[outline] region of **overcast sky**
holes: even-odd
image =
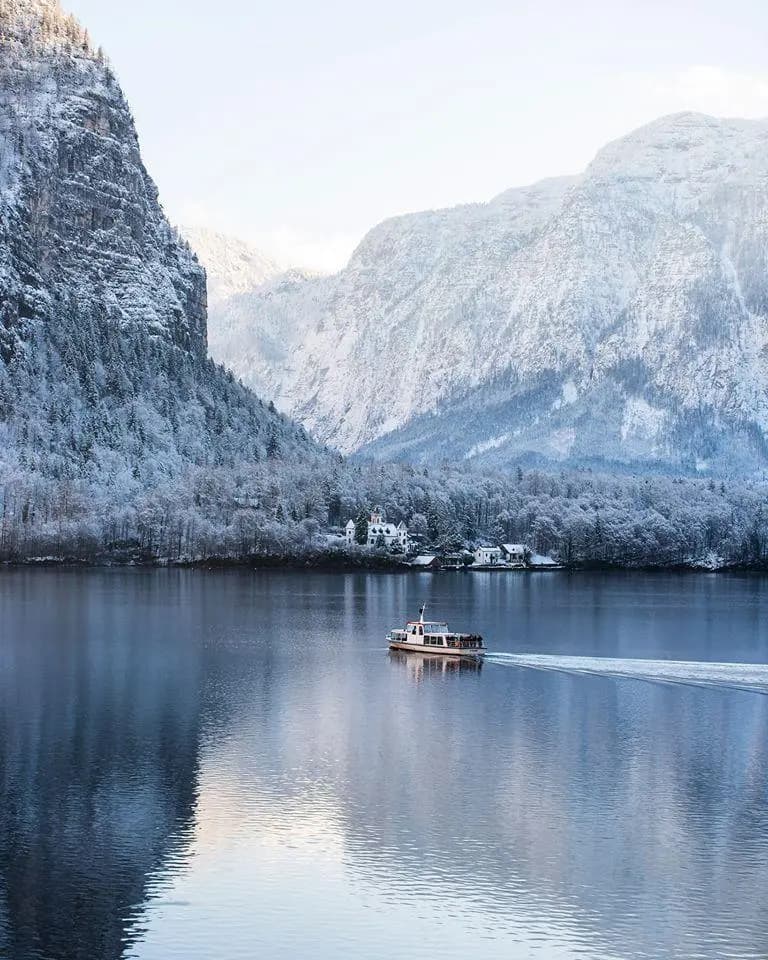
[[[371,3],[361,0],[130,0],[64,0],[108,52],[135,113],[145,157],[171,219],[214,227],[245,237],[285,261],[322,268],[338,267],[368,228],[392,214],[486,199],[512,186],[583,169],[600,145],[662,114],[690,108],[720,115],[768,116],[768,4],[763,0],[665,0],[540,0],[534,3],[500,0],[393,0]]]

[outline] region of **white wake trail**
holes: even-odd
[[[768,664],[728,663],[588,657],[524,654],[489,653],[484,657],[487,663],[532,669],[679,684],[726,687],[768,694]]]

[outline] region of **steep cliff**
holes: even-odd
[[[224,465],[263,458],[278,446],[288,455],[314,455],[316,451],[300,429],[276,415],[207,357],[206,276],[186,242],[170,227],[159,204],[157,190],[143,166],[131,113],[105,56],[92,49],[86,32],[52,0],[0,0],[0,436],[5,467],[12,462],[45,476],[99,479],[103,484],[133,486],[176,474],[190,465]]]

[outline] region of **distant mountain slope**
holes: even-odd
[[[194,466],[216,466],[261,460],[279,448],[287,457],[325,456],[294,424],[275,414],[207,357],[206,278],[193,253],[168,225],[158,201],[157,192],[142,163],[131,114],[108,63],[91,49],[85,31],[52,0],[1,0],[0,5],[0,413],[0,466],[45,477],[89,479],[114,489],[134,489]]]
[[[279,300],[279,311],[301,331],[299,349],[280,379],[277,401],[321,438],[347,451],[362,450],[382,456],[472,458],[501,465],[528,460],[650,465],[664,469],[751,470],[768,462],[765,434],[768,423],[768,121],[727,120],[686,113],[663,118],[604,148],[583,175],[507,192],[490,203],[398,217],[371,230],[340,275],[296,286]],[[249,308],[267,325],[274,309],[268,297],[257,297]]]
[[[498,288],[512,257],[524,250],[557,210],[572,183],[567,177],[520,190],[508,191],[493,202],[399,217],[376,226],[361,243],[344,272],[315,286],[313,299],[301,298],[299,316],[307,306],[317,311],[295,363],[295,377],[279,395],[280,401],[313,431],[349,452],[408,422],[415,413],[431,409],[442,399],[479,382],[492,358],[487,329],[503,322],[503,309]]]
[[[200,227],[182,226],[180,231],[206,270],[207,278],[209,307],[224,303],[231,298],[251,291],[284,272],[284,268],[250,244],[238,238],[219,232]]]
[[[209,300],[209,349],[214,359],[236,372],[245,384],[264,396],[273,397],[293,375],[293,359],[304,330],[296,318],[312,310],[299,307],[305,295],[312,298],[314,276],[306,271],[281,267],[248,243],[231,236],[198,228],[183,227],[182,232],[206,269]]]
[[[751,470],[766,463],[765,431],[768,424],[766,261],[768,257],[768,124],[682,115],[660,121],[604,149],[504,283],[505,323],[487,330],[491,349],[482,354],[483,377],[431,411],[436,415],[403,426],[394,437],[377,439],[376,452],[424,457],[440,449],[454,457],[472,456],[493,464],[534,457],[581,462],[643,463],[696,470]]]

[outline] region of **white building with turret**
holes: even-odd
[[[407,526],[402,521],[397,525],[387,522],[381,507],[376,507],[371,513],[368,525],[367,546],[371,548],[382,545],[388,548],[396,546],[407,554],[410,547],[410,543]],[[356,525],[354,520],[349,520],[346,526],[346,537],[347,543],[350,547],[355,544],[355,529]]]

